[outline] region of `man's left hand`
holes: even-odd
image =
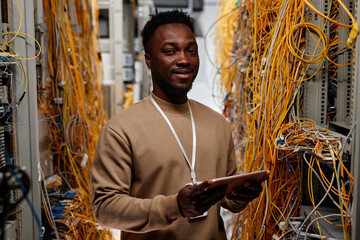
[[[263,189],[261,184],[262,182],[260,181],[258,182],[245,182],[245,184],[236,188],[235,188],[230,192],[226,194],[226,198],[235,202],[241,205],[245,205],[252,201],[259,196]]]

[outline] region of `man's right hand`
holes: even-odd
[[[226,189],[217,188],[209,190],[206,189],[210,184],[206,181],[198,185],[188,185],[181,189],[180,190],[177,196],[177,201],[180,212],[183,217],[194,217],[202,215],[205,212],[213,205],[225,197]]]

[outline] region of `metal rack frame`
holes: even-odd
[[[38,169],[39,159],[39,150],[37,104],[36,64],[36,60],[32,60],[23,62],[28,78],[28,89],[22,102],[17,108],[17,115],[16,122],[25,124],[16,124],[16,139],[17,139],[19,166],[24,167],[31,180],[31,188],[28,197],[40,218],[41,206],[39,183],[39,173]],[[24,209],[21,218],[21,228],[23,239],[39,239],[40,234],[38,226],[31,209],[27,203],[23,202],[22,205]],[[35,37],[34,14],[34,1],[25,0],[18,1],[23,17],[23,19],[20,31]],[[30,57],[35,56],[35,41],[28,37],[24,36],[15,39],[15,48],[19,56]],[[10,21],[15,28],[19,25],[20,15],[14,3],[9,7],[12,12]],[[15,77],[20,77],[22,69],[19,66],[15,72]],[[19,87],[25,87],[25,82],[24,85]]]

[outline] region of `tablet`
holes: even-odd
[[[248,173],[243,173],[235,175],[207,180],[207,181],[209,185],[207,188],[207,190],[213,189],[222,186],[227,188],[227,192],[234,188],[239,187],[245,183],[246,182],[261,182],[267,179],[269,175],[270,171],[268,170],[262,170],[264,171],[260,171]]]

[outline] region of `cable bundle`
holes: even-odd
[[[217,62],[222,88],[226,93],[224,113],[229,119],[232,125],[238,154],[240,173],[266,169],[270,169],[271,173],[262,195],[251,203],[236,219],[232,239],[262,239],[283,238],[294,232],[300,235],[300,230],[289,223],[298,216],[301,202],[301,160],[306,161],[310,156],[308,177],[310,197],[313,195],[311,182],[314,171],[312,166],[316,163],[320,169],[321,179],[326,189],[330,189],[344,200],[337,200],[343,222],[345,237],[349,225],[348,210],[352,186],[351,177],[341,160],[341,139],[329,135],[326,130],[318,130],[311,121],[299,119],[303,105],[303,83],[316,75],[324,65],[325,59],[335,62],[334,58],[340,51],[333,50],[329,55],[329,48],[339,43],[333,33],[331,42],[325,30],[327,20],[335,25],[348,28],[355,33],[358,23],[344,24],[339,20],[334,20],[330,16],[337,16],[340,8],[333,7],[341,5],[352,19],[354,19],[341,1],[331,1],[331,12],[322,14],[307,0],[279,0],[273,1],[263,0],[257,1],[246,0],[242,1],[222,1],[216,28]],[[308,22],[306,12],[309,8],[316,12],[318,17],[323,18],[323,27]],[[331,181],[321,171],[325,163],[332,168],[334,174]],[[354,42],[357,36],[353,33],[341,51],[353,49],[350,43]],[[306,43],[310,40],[315,46],[315,51],[309,52]],[[280,222],[285,222],[289,228],[283,226]],[[320,215],[314,210],[316,219]],[[316,134],[325,138],[315,138]],[[316,201],[311,197],[314,207]],[[336,188],[335,181],[339,181]],[[309,67],[314,71],[308,71]]]
[[[351,226],[351,193],[354,186],[354,179],[349,170],[343,156],[345,147],[353,129],[349,133],[349,135],[345,138],[335,134],[326,129],[318,128],[312,120],[308,119],[298,119],[283,125],[279,133],[278,139],[275,144],[276,148],[289,153],[300,152],[303,156],[303,161],[308,165],[307,180],[307,188],[311,203],[314,208],[312,212],[315,216],[315,220],[324,218],[330,224],[343,227],[344,239],[346,239]],[[335,214],[324,216],[317,209],[328,196],[338,209],[339,214]],[[315,201],[313,183],[313,176],[315,175],[325,191],[325,193],[320,200]],[[334,216],[341,216],[342,225],[334,224],[326,218]],[[301,226],[302,229],[307,223],[305,234],[306,235],[311,225],[306,222],[311,217],[310,213]],[[316,221],[319,234],[323,234],[318,222]],[[330,180],[326,173],[329,169],[332,172]],[[299,231],[296,235],[300,235]],[[313,220],[312,224],[316,223]]]
[[[100,131],[107,118],[103,104],[103,94],[101,85],[102,75],[101,59],[99,54],[98,43],[99,28],[97,20],[98,9],[97,1],[87,0],[80,1],[64,0],[49,0],[43,2],[46,25],[41,27],[46,28],[47,50],[47,59],[42,59],[43,75],[38,90],[39,112],[43,113],[49,120],[50,149],[56,166],[57,173],[63,176],[74,194],[68,199],[63,200],[65,207],[60,210],[66,212],[62,219],[54,220],[50,208],[53,207],[50,203],[47,196],[46,187],[42,188],[42,199],[48,220],[56,235],[66,239],[112,239],[109,230],[101,230],[92,214],[90,195],[91,191],[90,177],[91,165]],[[64,227],[57,229],[61,223]]]

